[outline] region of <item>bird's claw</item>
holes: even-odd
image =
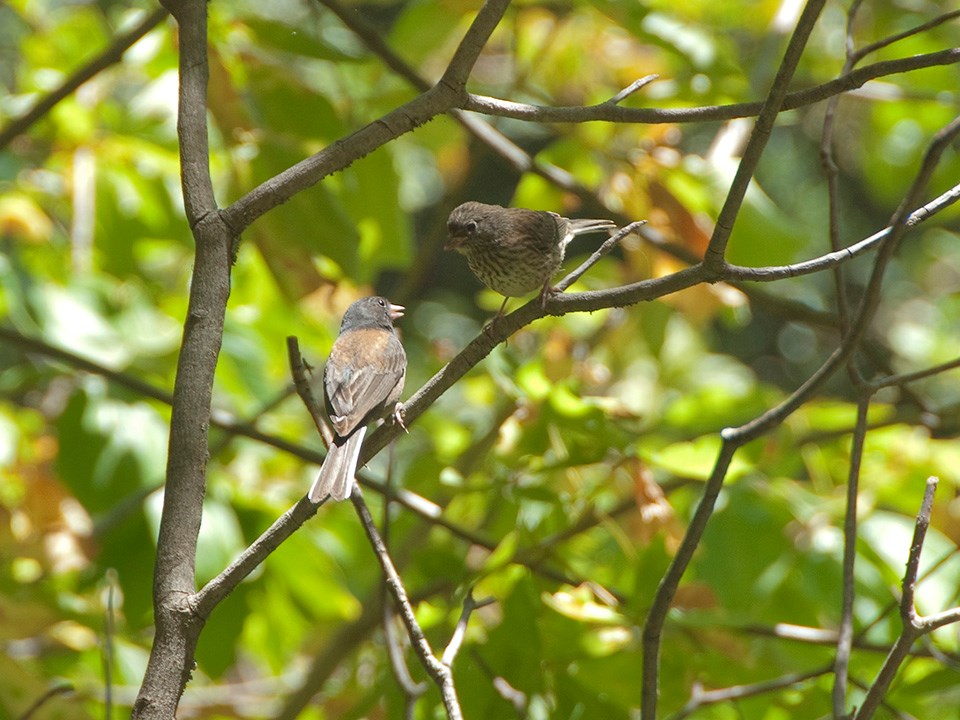
[[[401,403],[397,402],[391,415],[393,422],[403,429],[405,433],[409,434],[409,430],[403,420],[404,409]]]

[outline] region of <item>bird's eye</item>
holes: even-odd
[[[465,227],[468,233],[472,234],[476,232],[477,228],[477,223],[474,221],[469,221]]]
[[[385,302],[382,298],[378,298],[377,302],[381,307],[385,307],[386,306]]]

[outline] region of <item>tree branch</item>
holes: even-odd
[[[719,454],[687,530],[675,555],[659,583],[642,631],[642,684],[641,717],[655,720],[656,716],[659,688],[659,665],[660,643],[664,624],[681,579],[698,546],[711,515],[731,461],[739,445],[724,438]]]
[[[479,12],[461,42],[440,82],[414,99],[257,186],[222,212],[224,220],[234,233],[238,234],[264,213],[288,200],[301,191],[314,185],[325,177],[344,168],[392,140],[414,129],[463,102],[463,86],[477,56],[509,4],[509,0],[487,0]]]
[[[167,6],[180,28],[178,131],[180,141],[181,175],[185,209],[197,244],[184,331],[174,388],[163,508],[161,516],[154,574],[154,614],[156,631],[145,676],[132,712],[136,720],[162,720],[173,716],[193,667],[196,643],[204,620],[193,613],[188,601],[195,590],[195,560],[206,480],[208,436],[214,375],[222,339],[232,260],[233,237],[217,215],[210,174],[206,116],[206,90],[208,81],[206,3],[202,0],[169,0]]]
[[[884,662],[876,678],[869,688],[860,707],[855,712],[852,720],[867,720],[873,716],[903,661],[907,656],[914,641],[920,636],[931,629],[924,626],[922,618],[917,614],[914,603],[914,595],[919,569],[919,563],[923,544],[929,524],[938,478],[932,477],[927,480],[922,504],[916,520],[914,534],[903,582],[903,589],[900,605],[900,611],[903,627],[900,635]],[[960,607],[953,612],[960,618]]]
[[[810,397],[841,365],[856,349],[875,310],[887,262],[905,230],[908,216],[906,208],[915,205],[917,196],[925,187],[944,149],[960,132],[960,117],[938,132],[931,143],[918,172],[891,221],[891,232],[882,244],[858,312],[849,333],[838,348],[799,388],[778,405],[740,427],[724,429],[721,433],[722,445],[713,469],[679,548],[659,584],[643,630],[642,717],[654,719],[656,714],[659,679],[659,651],[663,625],[680,581],[702,537],[736,450],[744,444],[764,434],[782,422]]]
[[[378,532],[358,486],[354,488],[351,499],[385,576],[387,587],[394,601],[401,619],[411,640],[413,649],[427,673],[438,687],[449,720],[462,720],[462,713],[457,696],[450,667],[437,659],[418,623],[400,577]]]
[[[161,23],[167,16],[167,9],[157,8],[129,30],[116,37],[111,44],[86,64],[67,77],[58,87],[40,99],[25,113],[9,122],[0,132],[0,151],[8,146],[11,141],[26,131],[54,108],[59,102],[68,97],[81,86],[110,66],[119,62],[130,47]]]
[[[722,279],[726,281],[744,281],[767,282],[810,274],[838,267],[849,260],[864,254],[880,245],[893,232],[893,226],[889,224],[886,228],[845,248],[808,260],[782,266],[750,267],[728,264],[722,270]],[[960,200],[960,183],[912,212],[905,222],[906,227],[912,228]]]
[[[701,689],[696,688],[690,700],[675,714],[671,716],[670,720],[683,720],[702,707],[723,703],[729,703],[738,700],[772,693],[801,684],[812,679],[830,673],[831,667],[827,666],[801,673],[791,673],[772,680],[705,691]]]
[[[598,121],[617,123],[662,124],[720,121],[757,116],[764,106],[761,102],[738,103],[729,105],[686,108],[626,108],[605,102],[596,105],[553,107],[514,102],[470,93],[462,109],[493,116],[543,123],[578,123]],[[781,110],[797,109],[861,87],[868,81],[881,77],[932,67],[955,64],[960,61],[960,47],[871,64],[809,89],[789,93],[784,97]]]
[[[825,4],[825,0],[808,0],[789,42],[769,93],[758,116],[742,156],[732,183],[719,214],[702,263],[710,273],[717,273],[724,265],[727,244],[747,190],[782,107],[790,83],[810,35]]]
[[[853,639],[853,608],[855,593],[855,568],[857,533],[857,512],[860,470],[865,439],[867,431],[867,416],[870,404],[870,395],[863,395],[858,404],[856,427],[853,436],[848,473],[844,530],[843,572],[841,610],[837,639],[837,650],[834,665],[834,680],[832,696],[834,718],[839,720],[845,717],[846,692],[849,673],[849,664]]]

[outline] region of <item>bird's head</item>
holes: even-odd
[[[445,250],[455,250],[462,253],[466,252],[479,241],[483,241],[489,234],[486,230],[492,213],[501,208],[477,202],[471,201],[460,205],[451,212],[447,222],[448,240],[445,246]]]

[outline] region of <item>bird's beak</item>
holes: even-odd
[[[397,305],[390,303],[388,310],[391,320],[395,320],[400,318],[404,316],[405,306]]]
[[[459,250],[466,243],[467,237],[464,235],[453,235],[448,238],[447,242],[443,248],[448,251],[453,250]]]

